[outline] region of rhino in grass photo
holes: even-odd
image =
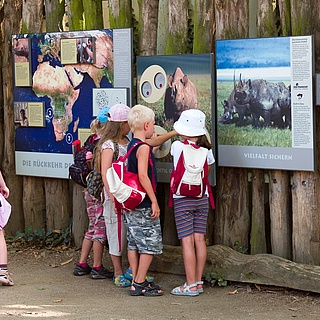
[[[180,67],[177,67],[172,75],[171,73],[168,77],[168,85],[165,93],[164,102],[164,110],[167,121],[173,119],[174,122],[177,121],[183,111],[189,109],[197,109],[197,91],[195,86],[185,73],[182,71]]]

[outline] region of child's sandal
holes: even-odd
[[[183,288],[181,291],[181,286],[179,286],[175,288],[171,291],[171,294],[179,296],[198,296],[199,294],[198,290],[194,291],[189,290],[194,287],[197,287],[197,283],[192,284],[188,286],[186,282],[182,287]]]
[[[203,285],[204,282],[202,281],[198,281],[196,282],[197,286],[198,290],[197,288],[199,294],[204,292]],[[200,288],[198,287],[201,286]]]
[[[153,284],[151,284],[147,281],[145,281],[141,284],[139,284],[134,281],[133,282],[131,286],[130,293],[131,296],[161,296],[163,295],[163,291],[162,291],[160,286]]]

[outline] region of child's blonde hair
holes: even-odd
[[[155,117],[154,111],[148,107],[141,105],[138,104],[131,108],[128,115],[128,123],[130,128],[133,133],[137,130],[142,128],[143,124],[147,122],[151,122],[154,121]]]
[[[90,130],[91,134],[96,134],[100,135],[100,132],[103,126],[97,118],[95,118],[90,124]]]
[[[105,141],[110,140],[115,143],[119,142],[119,141],[122,137],[122,128],[125,123],[126,122],[117,122],[107,121],[107,122],[103,124],[101,129],[100,132],[100,139],[95,148],[94,157],[94,165],[96,170],[100,172],[101,168],[101,150],[102,146]]]

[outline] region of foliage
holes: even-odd
[[[227,280],[224,280],[218,273],[214,272],[207,274],[205,280],[210,283],[210,284],[212,287],[216,285],[216,284],[221,287],[226,287],[228,284]]]
[[[51,248],[56,247],[59,245],[71,245],[72,241],[71,232],[71,226],[63,230],[53,230],[45,231],[45,229],[33,230],[32,226],[27,226],[24,232],[18,231],[15,236],[11,237],[7,237],[6,241],[15,247],[21,247],[25,248],[30,247],[35,247],[40,248],[47,247]]]
[[[248,248],[241,246],[239,241],[235,241],[233,245],[234,250],[236,250],[237,252],[244,253],[242,254],[248,253]]]

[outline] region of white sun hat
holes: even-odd
[[[205,121],[205,115],[201,110],[195,109],[189,109],[182,112],[179,118],[174,124],[174,128],[178,133],[179,134],[184,136],[195,137],[200,136],[206,134]]]

